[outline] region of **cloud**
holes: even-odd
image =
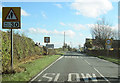
[[[2,18],[0,18],[0,22],[2,25]]]
[[[109,28],[113,30],[111,31],[118,31],[118,24],[114,25],[116,26],[108,26],[100,25],[99,26],[103,26],[107,28],[109,27]],[[91,28],[97,27],[98,25],[99,24],[87,24],[88,27]]]
[[[2,5],[0,3],[0,12],[2,12]]]
[[[85,26],[81,24],[77,24],[73,23],[66,24],[62,22],[60,22],[60,25],[70,27],[74,28],[76,30],[86,29],[86,27]]]
[[[112,2],[119,2],[120,0],[109,0]]]
[[[83,25],[81,24],[80,24],[67,24],[72,27],[76,30],[79,30],[87,28]]]
[[[79,36],[84,36],[84,35],[80,33]]]
[[[76,1],[72,3],[71,6],[72,9],[76,10],[76,15],[81,15],[89,17],[93,17],[94,18],[99,16],[103,14],[105,14],[113,8],[112,3],[108,0],[74,0]]]
[[[118,31],[118,24],[116,24],[116,25],[111,27],[112,29],[113,30]]]
[[[46,20],[47,17],[45,13],[43,12],[41,12],[41,13],[44,19],[45,18]]]
[[[63,42],[52,42],[54,43],[54,47],[57,48],[62,47],[63,46]]]
[[[2,18],[0,18],[0,25],[3,25],[2,24]],[[0,26],[1,27],[3,26]]]
[[[47,34],[52,35],[64,35],[64,31],[66,34],[66,36],[72,37],[71,38],[75,36],[75,32],[74,32],[71,30],[60,31],[56,30],[56,29],[52,31],[40,28],[30,28],[27,30],[25,31],[28,32],[32,34],[45,34],[49,35]]]
[[[53,4],[59,8],[62,8],[62,5],[60,4]]]
[[[74,37],[75,36],[75,32],[72,31],[72,30],[69,30],[65,31],[67,36]]]
[[[66,26],[66,24],[62,22],[60,22],[60,25],[65,26]]]
[[[21,9],[21,15],[24,16],[29,16],[31,14],[28,14],[25,10]]]
[[[101,21],[103,19],[101,18],[97,18],[98,21]]]
[[[0,12],[2,12],[2,7],[6,7],[4,5],[3,6],[1,2],[0,4]]]

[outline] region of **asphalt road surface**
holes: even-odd
[[[74,83],[119,83],[118,80],[118,65],[115,64],[111,62],[101,59],[97,58],[98,57],[86,56],[88,55],[73,52],[69,52],[67,53],[63,56],[62,56],[46,68],[33,78],[31,79],[29,83],[49,83],[47,82],[54,83],[52,82],[58,83],[62,83],[64,82],[69,83],[67,82]]]

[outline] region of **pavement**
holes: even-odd
[[[54,62],[39,73],[28,82],[31,83],[54,83],[52,82],[57,83],[119,83],[118,76],[118,65],[108,61],[101,59],[100,59],[96,57],[88,56],[84,54],[72,52],[66,52],[68,53],[64,53],[66,54],[62,56]]]

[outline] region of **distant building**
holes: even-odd
[[[84,49],[103,49],[103,47],[97,39],[93,39],[87,38],[86,39],[84,46]],[[120,48],[120,46],[117,44],[120,43],[120,40],[113,40],[112,43],[111,48],[115,49]],[[90,44],[90,45],[86,45],[86,44]],[[91,45],[92,47],[88,47]]]

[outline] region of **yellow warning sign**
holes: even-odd
[[[2,10],[2,29],[20,29],[21,27],[21,8],[19,7],[3,7]]]

